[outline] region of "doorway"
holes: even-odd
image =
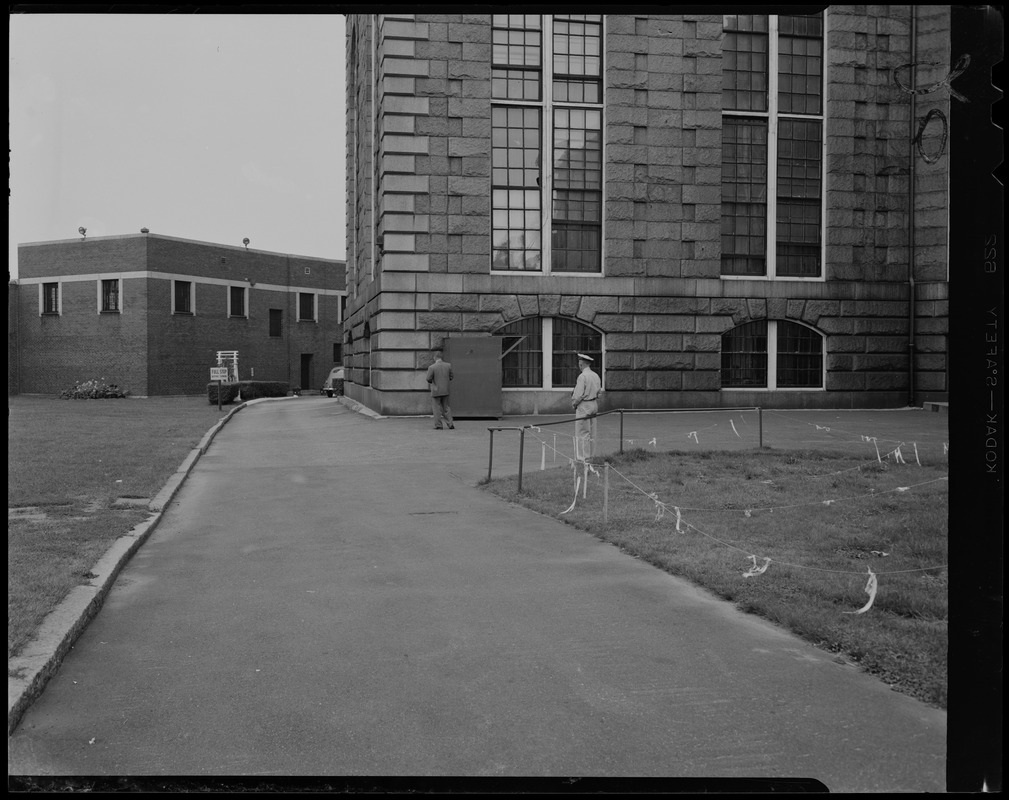
[[[302,391],[308,391],[314,386],[313,382],[312,367],[313,354],[302,353],[301,356],[301,387]]]

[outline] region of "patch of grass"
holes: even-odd
[[[117,496],[153,497],[207,432],[223,415],[201,397],[100,400],[64,400],[48,397],[10,397],[8,429],[8,508],[38,507],[40,513],[23,518],[9,513],[8,536],[8,659],[28,642],[43,619],[76,586],[87,581],[90,570],[113,541],[147,517],[144,509],[110,509]]]
[[[484,488],[502,497],[579,527],[668,572],[688,578],[748,612],[765,617],[829,651],[841,653],[898,690],[940,707],[946,706],[948,589],[947,582],[948,487],[946,463],[900,464],[862,460],[845,454],[813,451],[691,452],[659,453],[635,450],[610,458],[608,502],[604,521],[604,464],[594,464],[584,499],[579,491],[574,509],[561,515],[573,502],[575,478],[584,474],[581,466],[526,473],[519,496],[516,477],[494,480]],[[873,606],[863,614],[853,614],[870,600],[866,590],[869,568],[878,577]],[[755,564],[772,559],[764,574],[742,577]],[[680,514],[680,533],[676,529],[676,509]]]

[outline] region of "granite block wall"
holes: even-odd
[[[565,316],[580,320],[604,333],[604,380],[611,399],[642,407],[739,403],[741,393],[720,391],[721,335],[734,326],[755,319],[796,320],[826,336],[826,391],[753,393],[764,405],[897,406],[945,395],[948,328],[947,198],[948,158],[942,150],[941,114],[948,115],[948,89],[912,94],[904,86],[912,59],[918,88],[939,82],[950,68],[948,6],[916,7],[915,54],[911,53],[911,6],[831,6],[826,21],[825,261],[822,281],[724,280],[720,274],[722,17],[715,14],[609,14],[605,19],[604,273],[598,277],[490,274],[491,16],[476,14],[351,15],[347,40],[357,48],[357,77],[348,77],[348,95],[356,98],[358,143],[349,147],[358,184],[349,204],[348,228],[357,236],[350,280],[359,294],[350,301],[350,381],[372,390],[359,396],[387,413],[426,413],[424,374],[432,348],[451,335],[491,335],[504,324],[529,315]],[[374,64],[375,118],[365,122],[363,82]],[[507,393],[506,413],[524,410],[521,393]],[[550,406],[540,391],[527,393],[537,410]],[[375,259],[370,261],[371,211],[375,209]],[[375,32],[374,59],[360,55]],[[911,202],[914,210],[914,245],[911,249]]]

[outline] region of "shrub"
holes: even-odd
[[[59,396],[63,399],[90,399],[123,398],[129,396],[129,391],[122,389],[116,385],[104,383],[104,378],[82,382],[76,382],[72,388],[61,391]]]
[[[278,381],[257,381],[250,380],[238,382],[243,400],[249,400],[267,397],[286,397],[290,389],[289,383]]]
[[[234,402],[238,395],[240,384],[235,382],[221,383],[220,402],[225,404]],[[209,404],[218,404],[218,384],[215,380],[207,385]]]

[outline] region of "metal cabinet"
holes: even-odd
[[[490,336],[478,337],[451,337],[443,341],[443,359],[452,365],[453,375],[450,391],[450,403],[453,416],[457,418],[500,418],[502,414],[501,338]]]

